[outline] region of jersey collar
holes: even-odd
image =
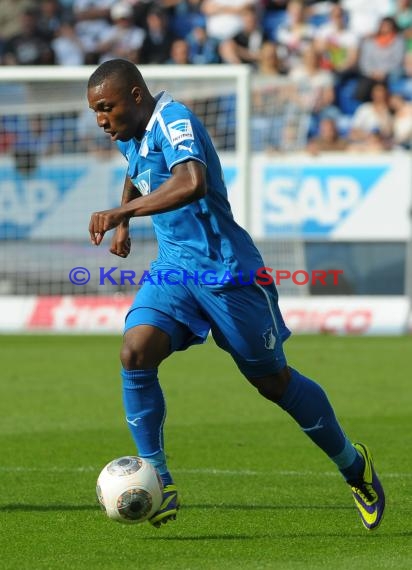
[[[169,103],[173,100],[172,96],[166,91],[162,91],[154,96],[154,97],[157,102],[155,108],[151,117],[146,127],[146,131],[151,131],[153,125],[157,118],[157,116],[163,108],[163,107]]]

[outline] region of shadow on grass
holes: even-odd
[[[363,530],[354,530],[346,533],[338,532],[313,532],[279,533],[279,530],[262,534],[212,534],[180,536],[160,536],[156,533],[152,536],[140,536],[139,540],[174,541],[186,541],[241,540],[251,540],[271,538],[291,539],[308,538],[325,538],[330,537],[346,539],[367,536]],[[245,511],[268,510],[276,511],[287,510],[353,510],[354,507],[349,506],[289,505],[250,505],[228,504],[224,505],[206,504],[184,504],[184,510],[196,509],[201,510],[241,510]],[[19,504],[0,505],[0,512],[57,512],[96,511],[101,512],[100,506],[95,504],[81,505],[69,505],[65,504],[45,505]],[[373,538],[386,539],[412,537],[412,530],[373,533]]]
[[[333,532],[304,532],[306,531],[292,533],[275,531],[266,533],[252,534],[248,535],[242,534],[237,535],[229,534],[207,534],[199,536],[157,536],[145,536],[139,537],[139,540],[156,541],[185,541],[189,542],[193,541],[234,540],[240,540],[273,539],[293,539],[330,538],[347,540],[348,538],[355,539],[365,536],[365,532],[360,528],[357,532],[355,529],[351,532],[343,533],[341,531]],[[384,535],[381,531],[373,535],[374,540],[391,540],[396,537],[403,538],[412,537],[412,531],[398,532],[386,532]]]
[[[184,510],[228,510],[251,511],[267,510],[271,511],[288,510],[353,510],[353,506],[319,505],[255,505],[233,504],[184,504]],[[100,505],[72,505],[64,504],[44,505],[22,504],[9,504],[0,506],[0,512],[23,511],[43,512],[64,511],[84,511],[93,510],[100,511]]]
[[[21,504],[9,504],[0,506],[0,512],[10,512],[14,511],[29,512],[42,512],[65,511],[90,511],[92,510],[101,511],[100,506],[98,505],[64,505],[60,504],[52,505],[43,505]]]
[[[351,510],[355,508],[351,505],[256,505],[234,504],[184,504],[184,509],[195,509],[234,510],[254,511],[261,510],[271,510],[275,511],[282,510]]]

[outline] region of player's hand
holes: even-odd
[[[128,220],[124,212],[121,208],[116,208],[114,209],[98,212],[92,214],[89,225],[89,230],[91,241],[94,245],[100,245],[106,232],[116,227],[122,222]]]
[[[123,225],[119,225],[116,229],[112,238],[110,249],[109,249],[112,254],[125,258],[129,255],[131,247],[131,241],[129,235],[129,228]]]

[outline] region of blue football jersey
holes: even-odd
[[[175,210],[151,216],[159,246],[158,258],[152,265],[153,270],[181,269],[193,273],[213,272],[217,279],[211,279],[210,286],[235,285],[227,276],[243,275],[245,280],[264,263],[249,234],[235,222],[228,200],[221,164],[208,132],[198,118],[184,105],[173,100],[166,91],[156,96],[157,104],[141,140],[132,139],[126,142],[117,141],[118,148],[128,161],[128,174],[136,187],[144,195],[154,191],[171,176],[172,167],[180,163],[193,160],[198,161],[206,167],[207,192],[205,197]]]

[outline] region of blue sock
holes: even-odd
[[[358,479],[363,469],[363,460],[344,433],[337,420],[332,407],[323,389],[316,383],[290,367],[291,375],[291,380],[285,393],[278,404],[291,415],[310,439],[327,454],[336,465],[346,480]]]
[[[164,450],[163,427],[166,415],[166,409],[164,397],[157,376],[157,369],[137,370],[128,370],[122,369],[121,374],[122,378],[123,402],[128,426],[140,456],[144,458],[156,467],[165,485],[172,483],[172,478],[167,468]]]

